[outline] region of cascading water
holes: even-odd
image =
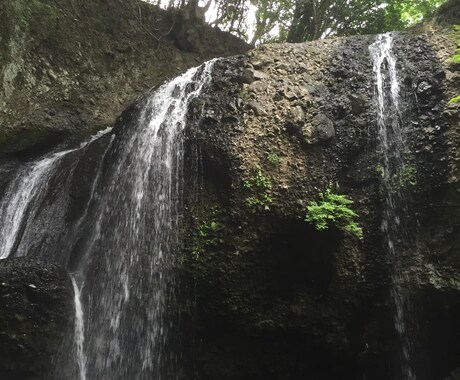
[[[174,260],[171,254],[177,244],[181,177],[183,156],[183,131],[190,102],[198,95],[209,80],[213,61],[191,70],[157,89],[136,105],[138,113],[126,123],[119,126],[110,139],[101,140],[90,149],[90,144],[110,131],[102,131],[76,148],[48,155],[36,162],[25,164],[11,183],[1,203],[0,238],[0,257],[31,255],[52,260],[69,267],[74,292],[75,322],[57,362],[56,378],[81,380],[172,379],[180,377],[178,357],[169,346],[174,310]],[[93,176],[84,183],[92,181],[90,187],[79,184],[82,171]],[[71,210],[61,206],[76,200],[76,206]],[[85,147],[93,152],[87,157]],[[52,232],[55,226],[61,233]]]
[[[62,158],[71,153],[84,148],[97,139],[109,132],[111,127],[96,134],[86,141],[80,144],[78,148],[66,150],[48,155],[40,160],[27,165],[17,175],[8,188],[5,195],[2,199],[0,206],[0,259],[4,259],[13,254],[18,244],[22,234],[26,220],[34,218],[31,214],[37,211],[38,207],[33,205],[46,193],[48,184],[58,165]]]
[[[71,275],[71,279],[73,287],[74,293],[75,314],[74,331],[74,338],[76,349],[76,359],[78,367],[79,380],[86,380],[86,367],[87,359],[84,350],[84,342],[85,338],[84,333],[84,314],[83,307],[81,301],[81,291],[83,287],[83,283],[79,286],[75,275]]]
[[[183,130],[190,101],[197,96],[210,78],[211,61],[200,68],[195,68],[155,90],[149,98],[145,100],[137,117],[120,135],[108,153],[106,160],[111,160],[110,170],[102,174],[101,183],[102,195],[95,214],[95,227],[76,270],[83,274],[85,285],[81,299],[86,311],[84,339],[86,346],[80,350],[86,353],[86,377],[93,379],[172,379],[178,376],[178,371],[174,366],[177,359],[168,349],[168,332],[173,322],[166,314],[175,312],[167,308],[173,306],[174,262],[171,253],[177,241],[178,209],[181,171],[183,154]],[[80,380],[84,377],[80,365]]]
[[[406,148],[405,137],[403,131],[403,116],[400,91],[400,86],[396,66],[396,59],[392,51],[393,43],[393,34],[378,35],[377,39],[369,48],[373,63],[373,68],[376,80],[376,92],[378,137],[382,159],[381,170],[385,202],[382,225],[386,252],[391,266],[391,300],[393,304],[395,328],[398,334],[400,342],[400,377],[404,380],[416,380],[412,362],[412,340],[409,332],[410,322],[409,318],[410,306],[407,290],[405,286],[408,282],[404,270],[404,247],[403,241],[408,239],[408,216],[407,203],[401,188],[401,176],[406,164],[404,155]]]
[[[1,212],[0,217],[0,259],[6,258],[13,252],[23,224],[26,217],[29,204],[45,190],[44,188],[56,164],[60,158],[73,150],[69,150],[53,154],[33,164],[24,171],[21,171],[14,181],[10,185],[0,207]]]
[[[24,165],[10,184],[0,205],[0,257],[30,255],[51,260],[68,266],[74,290],[75,322],[57,362],[56,377],[79,380],[173,379],[179,377],[178,358],[170,347],[170,330],[175,320],[169,315],[174,314],[174,260],[171,254],[177,244],[181,177],[183,156],[183,131],[190,102],[198,95],[209,80],[213,60],[200,67],[195,68],[157,89],[137,105],[138,114],[112,134],[112,138],[99,141],[94,149],[89,145],[111,130],[102,131],[76,148],[50,154],[35,162]],[[77,176],[82,174],[92,175],[92,186],[86,189]],[[61,207],[76,201],[74,208]],[[93,152],[87,157],[85,147]],[[70,351],[75,356],[68,358]]]

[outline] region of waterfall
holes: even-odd
[[[50,179],[62,158],[70,153],[84,148],[97,139],[109,132],[111,128],[101,131],[82,143],[78,148],[61,151],[56,153],[52,153],[37,161],[27,164],[23,169],[19,171],[14,179],[9,186],[0,204],[0,259],[4,259],[13,254],[19,242],[24,227],[28,219],[32,219],[33,215],[38,209],[34,206],[47,191],[48,184]]]
[[[28,220],[32,220],[34,215],[40,210],[40,201],[47,191],[50,180],[54,174],[62,159],[69,154],[83,149],[93,142],[111,131],[111,127],[99,132],[85,141],[81,143],[79,147],[49,154],[37,161],[27,164],[17,173],[15,178],[11,182],[7,190],[0,203],[0,259],[4,259],[11,255],[14,255]],[[20,256],[21,252],[16,255]]]
[[[406,148],[405,137],[403,131],[404,123],[401,100],[400,87],[396,66],[396,59],[393,53],[393,34],[378,35],[377,39],[369,48],[373,63],[373,68],[376,80],[376,92],[378,136],[379,146],[382,158],[381,171],[385,201],[382,224],[386,254],[391,265],[391,299],[394,310],[394,322],[400,343],[400,366],[401,378],[405,380],[415,380],[416,378],[411,362],[412,358],[412,339],[409,332],[409,316],[410,306],[406,287],[408,280],[404,270],[404,247],[403,240],[408,239],[408,216],[407,203],[401,187],[403,172],[407,165],[404,155]]]
[[[176,362],[178,359],[170,348],[169,334],[174,325],[174,260],[172,253],[178,242],[178,212],[183,154],[183,131],[190,102],[195,98],[210,79],[212,61],[203,66],[191,69],[181,76],[155,90],[140,105],[138,115],[127,125],[123,125],[121,132],[114,141],[106,157],[110,164],[101,177],[100,192],[92,235],[86,237],[88,243],[76,270],[82,274],[85,286],[80,297],[86,310],[84,340],[87,360],[86,373],[89,379],[136,379],[173,379],[178,377]]]
[[[177,247],[184,135],[189,104],[210,80],[213,60],[201,66],[193,69],[152,91],[127,112],[128,117],[121,118],[110,139],[103,140],[90,149],[90,144],[110,131],[105,130],[87,140],[75,148],[49,154],[38,160],[23,164],[10,183],[0,204],[0,257],[30,255],[67,265],[69,271],[78,275],[70,275],[74,292],[75,322],[57,359],[56,377],[77,380],[175,379],[180,377],[179,356],[171,340],[178,313],[174,300],[175,272],[174,251]],[[81,173],[91,175],[82,182]]]
[[[81,291],[83,287],[83,283],[79,288],[75,275],[72,274],[71,277],[74,293],[75,314],[74,331],[74,339],[76,347],[76,357],[78,368],[79,376],[79,380],[86,380],[86,367],[87,359],[84,350],[84,315],[83,308],[81,300]]]
[[[59,159],[72,150],[68,150],[59,153],[55,153],[27,167],[24,171],[20,171],[19,175],[14,179],[2,200],[0,208],[1,212],[0,217],[0,259],[6,258],[12,254],[22,227],[27,215],[27,210],[30,203],[43,192],[52,171]]]

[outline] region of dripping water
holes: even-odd
[[[404,153],[406,149],[406,144],[403,129],[404,123],[400,85],[396,65],[396,60],[393,50],[393,34],[384,34],[378,36],[376,41],[369,47],[373,62],[376,85],[375,101],[377,105],[377,118],[379,146],[382,158],[382,179],[385,198],[385,205],[383,213],[382,228],[386,253],[391,266],[391,299],[394,310],[394,324],[400,343],[400,377],[404,380],[415,380],[416,376],[412,366],[413,344],[410,332],[410,306],[407,287],[408,279],[404,269],[404,246],[403,241],[408,239],[408,212],[406,199],[399,185],[401,171],[405,166]]]
[[[76,359],[78,367],[79,380],[86,380],[86,366],[87,360],[84,349],[84,343],[85,339],[84,332],[84,315],[83,308],[81,300],[81,293],[83,286],[83,282],[79,287],[77,283],[76,275],[71,274],[71,279],[73,287],[74,293],[75,314],[74,331],[74,340],[76,348]]]

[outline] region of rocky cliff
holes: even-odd
[[[398,341],[390,298],[392,260],[384,253],[381,226],[384,203],[381,168],[382,160],[377,141],[374,75],[368,47],[376,39],[371,35],[294,44],[264,45],[244,55],[217,61],[208,93],[193,103],[188,116],[181,249],[181,288],[171,312],[181,321],[176,340],[183,350],[184,379],[390,379],[398,373]],[[0,147],[0,191],[2,195],[10,177],[25,161],[64,141],[77,140],[87,134],[113,124],[116,116],[135,96],[180,71],[210,57],[244,52],[248,46],[203,25],[187,28],[188,16],[161,12],[143,3],[110,1],[30,1],[8,0],[0,4]],[[419,380],[458,379],[460,298],[459,225],[459,103],[449,103],[460,87],[458,65],[450,59],[458,44],[453,29],[427,26],[422,30],[395,35],[394,49],[404,96],[404,119],[408,164],[399,175],[400,190],[407,194],[411,236],[404,244],[405,287],[411,300],[410,327],[414,343],[414,364]],[[0,314],[5,326],[0,341],[5,373],[12,378],[50,378],[51,361],[66,326],[72,321],[70,283],[64,272],[56,266],[9,260],[0,263],[0,283],[3,288]],[[93,190],[113,160],[104,157],[111,142],[109,134],[90,146],[70,152],[60,162],[45,189],[41,206],[21,232],[33,242],[27,248],[18,243],[18,251],[74,269],[74,261],[87,243],[84,236],[95,225],[81,223],[82,218],[94,212]],[[334,226],[321,232],[305,220],[307,205],[329,189],[348,197],[363,229],[363,240]],[[114,132],[120,140],[123,129],[132,126],[138,105],[132,105],[119,118]],[[36,361],[24,368],[19,364],[31,358]]]
[[[0,155],[33,150],[48,149],[55,144],[71,137],[79,138],[112,125],[117,117],[138,95],[185,70],[213,57],[239,53],[248,49],[248,45],[234,37],[205,25],[199,20],[184,17],[181,12],[166,12],[141,1],[115,1],[93,0],[87,2],[47,0],[5,0],[0,5]]]
[[[168,79],[211,58],[240,53],[248,50],[248,45],[233,36],[210,27],[180,10],[167,12],[141,1],[11,0],[0,1],[0,194],[4,196],[10,182],[35,158],[53,149],[61,149],[69,144],[74,147],[86,136],[113,125],[120,114],[137,97]],[[59,166],[60,174],[42,185],[49,191],[37,214],[32,215],[29,207],[23,210],[31,219],[21,230],[21,235],[42,236],[24,250],[35,260],[9,259],[0,261],[0,350],[2,357],[0,376],[5,379],[52,379],[57,362],[64,362],[73,345],[62,347],[64,334],[73,329],[74,310],[72,286],[64,268],[71,269],[70,252],[79,222],[91,197],[92,182],[100,169],[101,157],[105,151],[108,139],[103,139],[84,156],[77,152]],[[18,257],[22,248],[18,240],[15,249]]]
[[[190,130],[190,167],[201,174],[197,182],[190,181],[187,187],[200,194],[199,199],[188,204],[184,271],[189,278],[189,298],[197,301],[187,318],[188,357],[194,357],[193,376],[202,379],[337,379],[389,379],[398,377],[398,339],[393,324],[393,312],[390,300],[392,258],[386,256],[381,228],[384,204],[381,173],[382,157],[377,146],[376,106],[374,100],[374,76],[368,48],[376,37],[365,36],[295,44],[264,45],[243,57],[217,63],[209,97],[196,104],[195,122]],[[405,242],[404,267],[405,288],[411,301],[410,328],[415,340],[414,361],[418,379],[444,379],[459,366],[458,323],[460,308],[459,220],[455,205],[459,205],[458,160],[458,104],[448,102],[459,89],[458,65],[450,59],[456,48],[453,30],[431,31],[424,35],[397,34],[393,45],[403,88],[407,167],[402,168],[400,188],[410,200],[407,211],[412,239]],[[365,234],[362,241],[336,228],[320,231],[305,221],[306,206],[329,188],[351,198]]]

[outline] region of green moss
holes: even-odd
[[[453,36],[458,47],[459,44],[460,46],[460,25],[454,25],[453,28]],[[450,57],[450,61],[456,64],[460,63],[460,48],[457,47],[457,48],[454,54]]]
[[[457,44],[460,45],[460,25],[453,25],[454,37]]]
[[[384,176],[384,169],[382,165],[381,164],[377,164],[376,167],[376,171],[379,176],[379,177],[383,178]]]
[[[30,14],[29,23],[30,31],[33,36],[37,38],[38,37],[42,39],[51,39],[55,41],[58,39],[57,31],[58,29],[59,12],[57,8],[51,5],[42,2],[37,0],[34,0],[29,3],[29,10]]]
[[[412,186],[416,186],[417,184],[417,170],[414,164],[406,163],[405,162],[398,172],[395,180],[396,184],[395,187],[399,190]]]
[[[460,95],[457,96],[449,100],[448,103],[451,104],[455,103],[460,102]]]
[[[399,167],[397,172],[389,179],[391,188],[397,191],[400,191],[407,188],[416,186],[418,182],[417,181],[417,169],[415,165],[410,162],[406,162],[400,167]],[[376,166],[376,171],[379,176],[383,179],[385,179],[385,169],[381,163]]]

